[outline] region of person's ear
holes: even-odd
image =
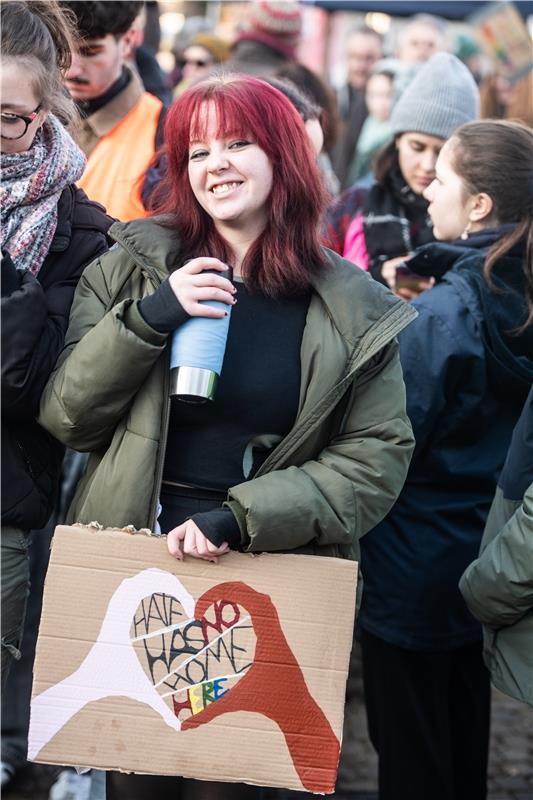
[[[129,60],[133,57],[134,51],[138,45],[138,31],[132,27],[120,37],[119,42],[120,51],[122,59]]]
[[[472,204],[469,215],[469,220],[472,222],[480,222],[487,221],[493,211],[494,206],[492,198],[486,193],[482,192],[477,194],[473,197]]]

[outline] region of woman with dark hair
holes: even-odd
[[[488,121],[463,125],[444,146],[437,161],[435,179],[425,192],[437,242],[422,247],[411,260],[415,273],[436,279],[436,285],[412,302],[420,316],[399,336],[409,415],[415,433],[416,447],[405,486],[389,514],[361,543],[364,592],[358,623],[362,631],[363,672],[370,735],[379,755],[380,799],[385,800],[485,800],[490,708],[489,675],[483,663],[480,625],[469,613],[457,585],[466,566],[477,556],[485,523],[515,425],[533,380],[533,131],[520,123]]]
[[[326,200],[315,158],[300,115],[283,94],[262,80],[247,76],[224,76],[195,85],[174,102],[166,122],[168,173],[158,192],[157,216],[112,227],[115,248],[87,269],[76,297],[65,347],[43,397],[40,421],[65,442],[90,452],[88,469],[68,516],[84,523],[96,518],[107,526],[162,527],[172,554],[216,561],[231,548],[247,551],[290,551],[355,557],[359,538],[389,510],[404,480],[413,442],[407,418],[395,336],[415,314],[408,306],[319,244],[319,221]],[[197,406],[169,399],[169,335],[191,316],[222,317],[225,311],[203,304],[208,299],[233,307],[224,362],[214,400]],[[182,797],[253,797],[255,788],[201,783],[201,796],[189,781],[113,774],[108,780],[108,797],[153,797],[155,782]],[[220,274],[228,263],[233,266],[234,284]]]
[[[454,55],[439,53],[431,58],[417,73],[394,106],[390,121],[394,137],[377,155],[373,165],[374,181],[370,186],[357,184],[343,193],[329,211],[324,238],[325,244],[370,273],[376,279],[394,288],[396,268],[408,260],[416,248],[433,240],[432,227],[427,215],[427,202],[423,196],[424,191],[434,178],[436,160],[444,143],[459,125],[473,120],[478,116],[479,94],[475,82],[467,68]]]
[[[41,392],[61,351],[75,287],[85,265],[107,249],[106,231],[112,222],[99,205],[93,203],[74,185],[84,170],[85,158],[64,126],[76,119],[75,107],[63,90],[62,78],[70,62],[71,23],[54,1],[5,2],[1,8],[1,99],[0,120],[2,184],[0,190],[1,214],[2,286],[1,295],[2,357],[2,687],[12,658],[20,659],[20,644],[29,579],[28,547],[29,531],[45,526],[57,495],[63,447],[36,422]]]

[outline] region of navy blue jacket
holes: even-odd
[[[494,271],[494,282],[503,293],[491,291],[482,274],[487,249],[503,232],[498,230],[472,236],[467,242],[429,244],[418,251],[410,265],[415,273],[438,276],[438,284],[413,302],[420,315],[399,337],[402,364],[407,391],[407,408],[417,443],[405,487],[385,520],[361,540],[364,587],[359,626],[388,642],[412,650],[446,650],[462,646],[481,639],[481,628],[468,611],[458,589],[458,581],[466,566],[477,556],[484,526],[513,430],[533,379],[533,327],[518,336],[511,332],[526,319],[521,247],[499,260]]]

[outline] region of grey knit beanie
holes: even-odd
[[[445,139],[449,138],[455,129],[465,123],[473,121],[479,117],[479,92],[473,77],[467,67],[452,54],[442,52],[435,55],[420,68],[395,105],[390,120],[394,135],[406,132],[417,132]]]

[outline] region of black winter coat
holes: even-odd
[[[2,432],[1,455],[2,525],[11,525],[25,530],[38,529],[46,524],[56,499],[64,448],[36,422],[41,393],[62,349],[74,291],[85,266],[108,249],[107,231],[113,221],[99,204],[90,201],[82,190],[72,185],[63,190],[58,203],[58,223],[50,249],[36,278],[30,271],[18,272],[6,252],[2,261],[1,309],[1,368]]]

